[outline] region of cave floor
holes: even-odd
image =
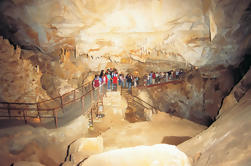
[[[115,107],[112,105],[104,105],[104,111],[105,117],[98,120],[94,121],[94,127],[90,129],[89,128],[88,137],[98,136],[101,135],[104,141],[104,150],[107,151],[113,149],[128,147],[132,147],[140,145],[151,145],[163,143],[177,145],[187,140],[201,132],[208,127],[193,122],[188,120],[177,117],[167,113],[162,112],[158,112],[158,114],[153,114],[151,121],[145,121],[130,123],[122,118],[116,118],[110,110]],[[111,99],[116,103],[115,98]]]

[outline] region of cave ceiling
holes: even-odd
[[[85,55],[90,55],[97,58],[105,58],[111,61],[120,62],[124,59],[129,58],[141,62],[175,61],[188,64],[195,66],[220,65],[237,65],[241,60],[243,55],[249,47],[250,31],[250,0],[191,0],[187,1],[181,0],[100,0],[1,0],[0,5],[1,12],[0,31],[1,35],[8,39],[14,44],[20,45],[23,49],[29,49],[38,50],[50,56],[54,55],[62,48],[67,48],[75,50],[76,56]]]

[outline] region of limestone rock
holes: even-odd
[[[239,102],[230,107],[228,111],[224,112],[208,129],[189,140],[185,142],[177,147],[184,152],[190,157],[194,159],[193,164],[195,166],[209,165],[220,166],[229,166],[227,165],[235,166],[244,165],[246,166],[251,164],[250,157],[251,159],[251,149],[249,148],[251,144],[251,133],[245,131],[249,131],[251,123],[250,117],[251,115],[250,109],[251,107],[250,97],[251,99],[251,92],[250,88],[240,100]]]
[[[165,112],[194,121],[201,124],[206,125],[210,125],[213,119],[215,119],[221,106],[221,102],[224,97],[229,93],[234,84],[233,77],[231,72],[225,69],[210,73],[206,73],[202,70],[187,72],[184,80],[173,83],[169,83],[165,85],[154,87],[147,88],[143,88],[139,90],[135,94],[140,98],[159,109],[161,111]]]
[[[144,166],[148,165],[151,166],[163,166],[167,165],[178,166],[191,166],[187,157],[184,153],[180,151],[174,146],[163,144],[156,144],[158,145],[148,146],[139,146],[131,148],[127,148],[115,150],[110,151],[92,156],[82,163],[81,166],[101,166],[99,165],[106,166],[133,166],[131,165]]]
[[[74,166],[74,163],[69,161],[67,161],[63,163],[62,166]]]
[[[24,161],[20,161],[15,163],[14,162],[14,166],[46,166],[38,162],[34,162]]]
[[[91,155],[103,152],[103,141],[102,137],[98,137],[96,138],[81,138],[76,141],[70,145],[69,154],[70,154],[70,158],[69,160],[75,164],[76,164],[80,163],[83,159],[87,158]]]
[[[150,109],[146,109],[145,107],[144,111],[144,115],[147,121],[150,121],[152,118],[152,110]]]
[[[35,65],[28,59],[20,59],[21,50],[18,46],[15,50],[8,40],[4,39],[1,36],[0,41],[0,64],[1,68],[0,73],[0,84],[2,85],[0,88],[0,101],[11,102],[26,102],[30,103],[37,102],[37,98],[44,99],[44,100],[49,98],[46,92],[42,87],[40,82],[40,78],[42,75],[41,71],[37,73]]]
[[[80,58],[82,56],[88,56],[89,59],[85,58],[85,65],[89,68],[96,71],[102,69],[111,61],[119,68],[123,66],[119,62],[123,59],[130,57],[131,62],[149,62],[156,63],[160,60],[167,62],[171,62],[179,60],[179,65],[187,63],[197,66],[212,65],[235,65],[239,63],[240,57],[248,46],[248,39],[250,23],[247,18],[249,1],[244,1],[228,0],[223,3],[217,0],[204,1],[198,0],[193,0],[185,2],[182,0],[145,1],[107,0],[105,5],[100,5],[100,0],[72,1],[40,1],[32,0],[25,2],[3,0],[1,3],[1,24],[0,28],[3,34],[13,41],[11,43],[17,43],[23,47],[41,50],[53,56],[59,52],[63,47],[73,50],[70,57]],[[15,27],[15,30],[10,27]]]
[[[221,116],[224,112],[230,111],[241,99],[250,88],[251,86],[251,69],[249,69],[249,70],[236,86],[233,89],[229,95],[224,99],[223,104],[219,112],[219,115],[217,116]]]

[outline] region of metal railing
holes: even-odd
[[[99,99],[103,98],[103,96],[106,92],[105,85],[98,88],[94,89],[91,82],[89,82],[76,89],[64,94],[51,99],[39,102],[33,103],[20,103],[0,102],[0,119],[19,120],[24,120],[26,125],[29,121],[35,120],[40,123],[43,122],[49,122],[52,118],[54,121],[55,127],[58,127],[58,123],[59,119],[62,123],[67,123],[64,121],[69,121],[73,119],[82,114],[91,115],[91,121],[93,121],[93,115],[94,111],[93,110],[97,107]],[[143,88],[156,86],[160,86],[164,84],[171,83],[180,82],[183,80],[178,80],[162,81],[166,79],[164,79],[159,82],[160,83],[148,85],[141,85],[136,88]],[[153,110],[158,110],[158,109],[136,96],[132,96],[134,101],[140,104],[149,109],[149,106]],[[70,111],[74,109],[74,112]]]
[[[152,105],[148,103],[142,99],[136,96],[132,95],[131,94],[133,101],[134,102],[138,104],[147,109],[153,110],[152,111],[153,114],[157,114],[159,109]]]
[[[153,115],[154,114],[157,114],[160,109],[152,105],[140,98],[134,95],[133,94],[134,90],[142,89],[154,87],[159,86],[161,86],[172,83],[172,84],[175,83],[173,84],[179,83],[184,81],[182,76],[177,79],[166,80],[166,78],[162,78],[157,82],[154,84],[145,85],[141,83],[141,84],[135,87],[132,87],[132,89],[128,90],[128,93],[131,97],[132,101],[144,108],[152,110]],[[123,94],[122,89],[121,90],[121,94]]]
[[[34,120],[39,123],[44,122],[48,122],[54,120],[55,127],[58,127],[58,119],[63,123],[72,120],[76,117],[82,114],[88,114],[92,112],[92,107],[95,107],[101,97],[102,98],[106,91],[105,85],[98,88],[94,89],[91,82],[90,82],[80,87],[69,92],[51,99],[39,102],[33,103],[18,103],[0,102],[0,119],[19,120],[24,120],[25,124],[26,124],[30,121]],[[72,111],[74,108],[74,112]]]

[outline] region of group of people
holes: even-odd
[[[162,83],[160,82],[167,82],[171,80],[179,79],[184,75],[184,71],[181,69],[179,70],[175,70],[177,71],[171,70],[167,72],[151,72],[148,74],[144,75],[144,86],[149,85]]]
[[[107,69],[106,71],[102,70],[101,71],[100,75],[95,75],[95,79],[93,81],[93,87],[96,88],[104,84],[107,85],[107,89],[110,89],[116,91],[118,85],[122,87],[122,88],[126,88],[131,89],[132,86],[136,86],[135,87],[139,84],[139,78],[138,76],[134,76],[130,74],[125,75],[121,73],[121,74],[118,73],[116,69]]]
[[[107,86],[107,89],[110,89],[114,91],[117,91],[117,87],[118,85],[122,87],[123,88],[128,88],[129,90],[133,87],[131,86],[137,87],[140,83],[140,79],[137,75],[127,74],[125,75],[121,73],[119,74],[117,70],[112,68],[110,69],[105,70],[107,71],[101,70],[100,75],[95,75],[95,79],[93,81],[93,87],[96,88],[100,86],[105,85]],[[162,82],[166,82],[170,80],[179,79],[184,74],[183,70],[175,70],[177,71],[170,70],[172,71],[164,72],[151,72],[148,74],[144,75],[142,82],[143,82],[145,86],[153,84],[158,84]]]

